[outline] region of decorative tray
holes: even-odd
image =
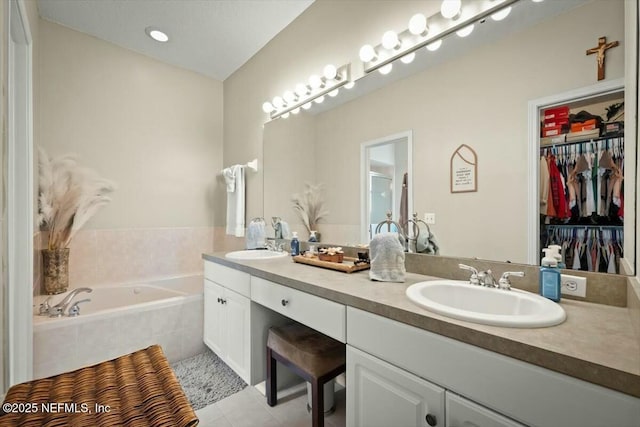
[[[348,273],[369,269],[371,264],[367,263],[355,265],[354,262],[359,258],[347,257],[345,256],[342,263],[326,261],[321,261],[315,256],[311,258],[300,255],[292,257],[294,262],[302,263],[319,267],[331,269]]]

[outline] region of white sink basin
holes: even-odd
[[[240,251],[236,251],[225,254],[226,258],[238,260],[261,260],[281,258],[288,256],[288,252],[279,252],[268,250],[242,250]]]
[[[508,290],[503,290],[472,285],[467,282],[450,280],[437,280],[417,283],[408,287],[406,293],[409,299],[416,304],[430,311],[453,318],[483,324],[507,327],[530,328],[554,326],[563,322],[567,318],[564,310],[559,304],[535,294],[514,289]]]

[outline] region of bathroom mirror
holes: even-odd
[[[334,104],[283,119],[269,121],[264,128],[264,216],[281,216],[305,237],[305,233],[291,208],[291,195],[302,191],[304,181],[325,184],[328,217],[318,225],[324,242],[340,244],[355,244],[363,242],[362,202],[360,152],[363,143],[410,129],[414,138],[410,163],[413,169],[413,209],[422,220],[425,213],[435,214],[435,224],[430,226],[440,243],[440,255],[528,263],[529,223],[532,216],[529,210],[529,121],[528,103],[532,100],[596,84],[596,60],[584,52],[605,35],[610,40],[621,40],[621,47],[607,51],[607,79],[618,79],[635,74],[635,69],[625,71],[625,1],[543,1],[542,3],[522,1],[515,4],[510,18],[514,28],[499,35],[486,35],[498,27],[493,22],[477,25],[472,36],[464,39],[452,35],[437,52],[420,52],[416,58],[427,57],[418,70],[408,71],[410,66],[394,63],[394,71],[386,77],[374,72],[360,79],[355,86],[374,88],[365,93],[346,96],[341,105],[338,97],[331,100]],[[477,192],[450,193],[450,158],[461,143],[470,147],[478,154]],[[635,195],[636,172],[631,167],[625,181],[632,201]],[[624,254],[630,266],[634,266],[635,245]],[[477,36],[472,49],[463,43]],[[625,223],[634,224],[635,215],[625,218]],[[636,64],[634,52],[626,63]],[[635,151],[635,142],[630,135],[630,145]],[[537,13],[535,22],[529,19]],[[396,70],[401,78],[393,77]]]

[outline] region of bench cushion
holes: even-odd
[[[346,363],[345,345],[338,341],[299,323],[270,328],[267,343],[268,347],[314,377],[318,378],[336,369]]]

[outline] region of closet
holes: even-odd
[[[540,164],[539,168],[540,186],[540,249],[556,243],[562,247],[563,260],[567,269],[609,273],[620,273],[620,260],[623,256],[624,214],[624,92],[617,92],[550,108],[540,110]]]

